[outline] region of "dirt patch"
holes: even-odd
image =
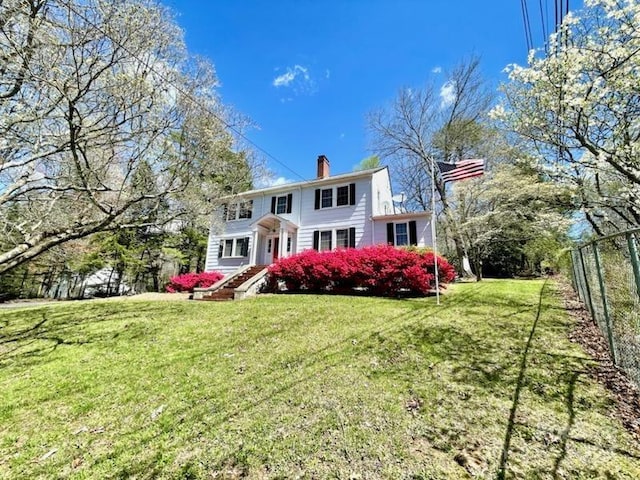
[[[588,312],[569,283],[564,279],[558,279],[558,284],[564,300],[566,310],[576,321],[574,329],[570,332],[569,337],[572,342],[580,344],[584,349],[597,363],[589,369],[590,375],[607,388],[613,395],[617,408],[613,413],[633,435],[636,440],[640,441],[640,391],[622,370],[615,367],[609,352],[608,344],[600,329],[591,318]]]

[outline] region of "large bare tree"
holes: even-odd
[[[225,169],[234,145],[226,124],[227,113],[215,93],[217,82],[212,65],[188,57],[180,31],[167,11],[151,0],[4,0],[0,2],[0,274],[43,253],[53,246],[101,231],[165,223],[188,212],[197,203],[214,197],[221,183],[215,174]]]
[[[390,162],[400,187],[406,192],[408,208],[431,210],[431,190],[432,166],[436,161],[451,162],[475,156],[483,143],[484,122],[494,96],[481,76],[479,59],[474,57],[461,63],[446,75],[445,81],[438,87],[432,82],[421,88],[402,88],[389,106],[373,112],[369,116],[368,123],[373,138],[372,149],[382,158]],[[447,236],[454,242],[459,266],[463,264],[466,253],[464,241],[451,214],[452,209],[447,188],[436,172],[435,188],[439,200],[441,211],[446,219]]]

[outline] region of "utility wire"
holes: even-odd
[[[258,150],[296,176],[306,182],[312,180],[308,180],[256,143],[250,139],[243,133],[220,116],[205,106],[189,92],[187,92],[156,68],[140,58],[124,45],[113,38],[102,28],[77,9],[69,2],[69,9],[88,24],[94,28],[112,42],[134,58],[145,65],[151,71],[167,83],[171,85],[194,104],[218,120],[227,128]]]
[[[545,51],[547,50],[548,40],[548,35],[546,21],[545,8],[543,8],[543,0],[539,0],[540,13],[542,28],[543,41],[545,46]],[[547,0],[545,0],[545,7],[547,4]]]
[[[527,0],[521,0],[521,6],[523,18],[525,38],[527,47],[527,53],[533,49],[533,42],[531,30],[530,19],[527,4]]]

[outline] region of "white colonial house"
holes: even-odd
[[[219,271],[227,276],[242,267],[271,264],[279,258],[289,256],[308,249],[321,251],[352,247],[358,248],[378,244],[431,246],[430,213],[425,211],[408,213],[398,212],[394,206],[388,168],[384,167],[330,176],[328,159],[322,154],[318,159],[318,174],[316,179],[243,192],[227,199],[213,221],[209,237],[206,265],[206,271]]]

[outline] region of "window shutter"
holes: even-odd
[[[249,200],[248,205],[248,218],[250,219],[252,218],[253,204],[253,200]]]
[[[274,195],[271,200],[271,213],[274,214],[276,213],[276,203],[277,199]]]
[[[395,245],[394,225],[392,222],[388,223],[387,224],[387,244],[390,245]]]
[[[355,205],[356,201],[355,194],[355,189],[356,185],[355,183],[351,183],[349,186],[349,199],[350,205]]]
[[[228,205],[227,203],[223,203],[222,206],[222,215],[223,221],[225,221],[227,220],[228,210]]]
[[[249,238],[250,237],[245,237],[244,240],[241,252],[241,256],[246,257],[248,256]]]
[[[290,192],[287,196],[287,202],[286,213],[289,214],[292,212],[292,195]]]
[[[317,251],[319,248],[319,231],[317,230],[313,232],[313,249]]]
[[[409,244],[412,245],[417,245],[417,234],[416,221],[410,221],[409,224]]]
[[[320,209],[320,198],[321,192],[320,194],[320,189],[316,189],[315,192],[315,205],[314,209],[316,210]]]
[[[223,254],[224,242],[223,240],[220,240],[219,245],[218,258],[221,258]]]
[[[351,248],[355,248],[356,246],[355,240],[356,228],[354,227],[350,227],[349,230],[349,247]]]

